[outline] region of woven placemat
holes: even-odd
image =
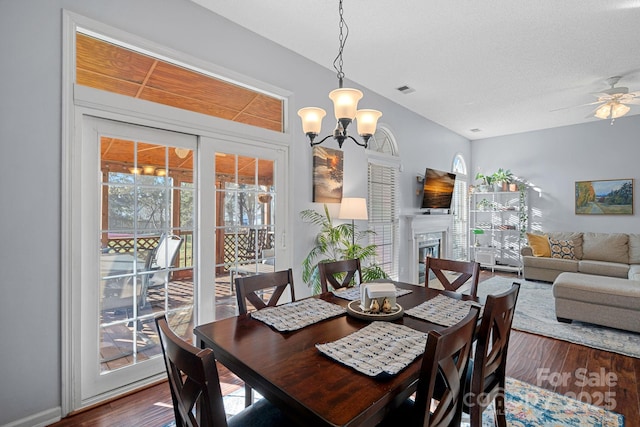
[[[316,344],[316,348],[323,354],[368,376],[375,377],[393,376],[405,368],[424,352],[428,333],[421,332],[402,325],[380,321],[374,321],[365,327],[347,336],[335,341],[323,344]]]
[[[460,321],[468,314],[471,307],[474,306],[483,307],[475,302],[467,300],[461,300],[448,297],[444,295],[439,295],[434,298],[430,299],[415,307],[405,310],[405,314],[425,320],[429,322],[448,327],[454,325]]]
[[[316,298],[309,298],[302,300],[278,306],[265,308],[251,313],[251,317],[267,324],[279,331],[284,332],[297,330],[318,322],[346,313],[346,309],[338,305]]]

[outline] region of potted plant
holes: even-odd
[[[511,181],[513,177],[512,173],[509,169],[505,169],[499,168],[492,176],[492,182],[494,186],[494,191],[507,191],[507,186]]]
[[[490,175],[485,175],[480,172],[478,172],[475,177],[475,179],[481,181],[481,182],[478,186],[478,191],[481,192],[486,192],[490,191],[490,187],[492,183],[492,176]]]
[[[320,226],[320,231],[315,238],[315,245],[304,259],[302,265],[302,278],[312,289],[312,294],[318,294],[321,290],[317,265],[321,262],[330,262],[347,259],[360,259],[362,271],[361,282],[368,282],[378,279],[387,279],[388,275],[375,261],[377,253],[377,246],[373,244],[363,246],[357,243],[360,239],[376,233],[371,230],[358,231],[357,226],[347,223],[334,225],[330,216],[328,209],[325,203],[324,208],[324,215],[312,209],[305,210],[300,213],[302,220]]]

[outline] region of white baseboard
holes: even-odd
[[[61,407],[55,407],[29,416],[12,422],[5,425],[1,427],[46,427],[46,426],[61,420]]]

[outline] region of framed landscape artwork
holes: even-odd
[[[633,179],[620,179],[616,180],[582,181],[575,182],[575,214],[598,215],[633,215]]]
[[[343,151],[339,150],[315,146],[313,150],[313,202],[324,203],[340,203],[342,198],[343,188]]]

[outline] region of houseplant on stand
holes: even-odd
[[[492,174],[492,182],[494,186],[494,191],[508,191],[508,184],[512,182],[513,176],[512,172],[508,169],[499,168],[497,171]]]
[[[492,175],[485,175],[480,172],[478,172],[475,177],[475,179],[481,181],[481,184],[478,185],[478,191],[481,192],[487,192],[492,191],[490,187],[492,183]]]
[[[324,208],[324,215],[312,209],[303,210],[300,215],[304,221],[320,226],[320,230],[316,237],[314,246],[302,262],[302,278],[312,290],[312,294],[318,294],[321,290],[317,265],[321,262],[330,262],[347,259],[360,259],[362,271],[362,282],[368,282],[378,279],[387,279],[388,275],[375,261],[377,253],[377,246],[373,244],[363,246],[358,243],[359,240],[375,233],[371,230],[360,231],[353,223],[333,224],[328,209],[325,203]]]

